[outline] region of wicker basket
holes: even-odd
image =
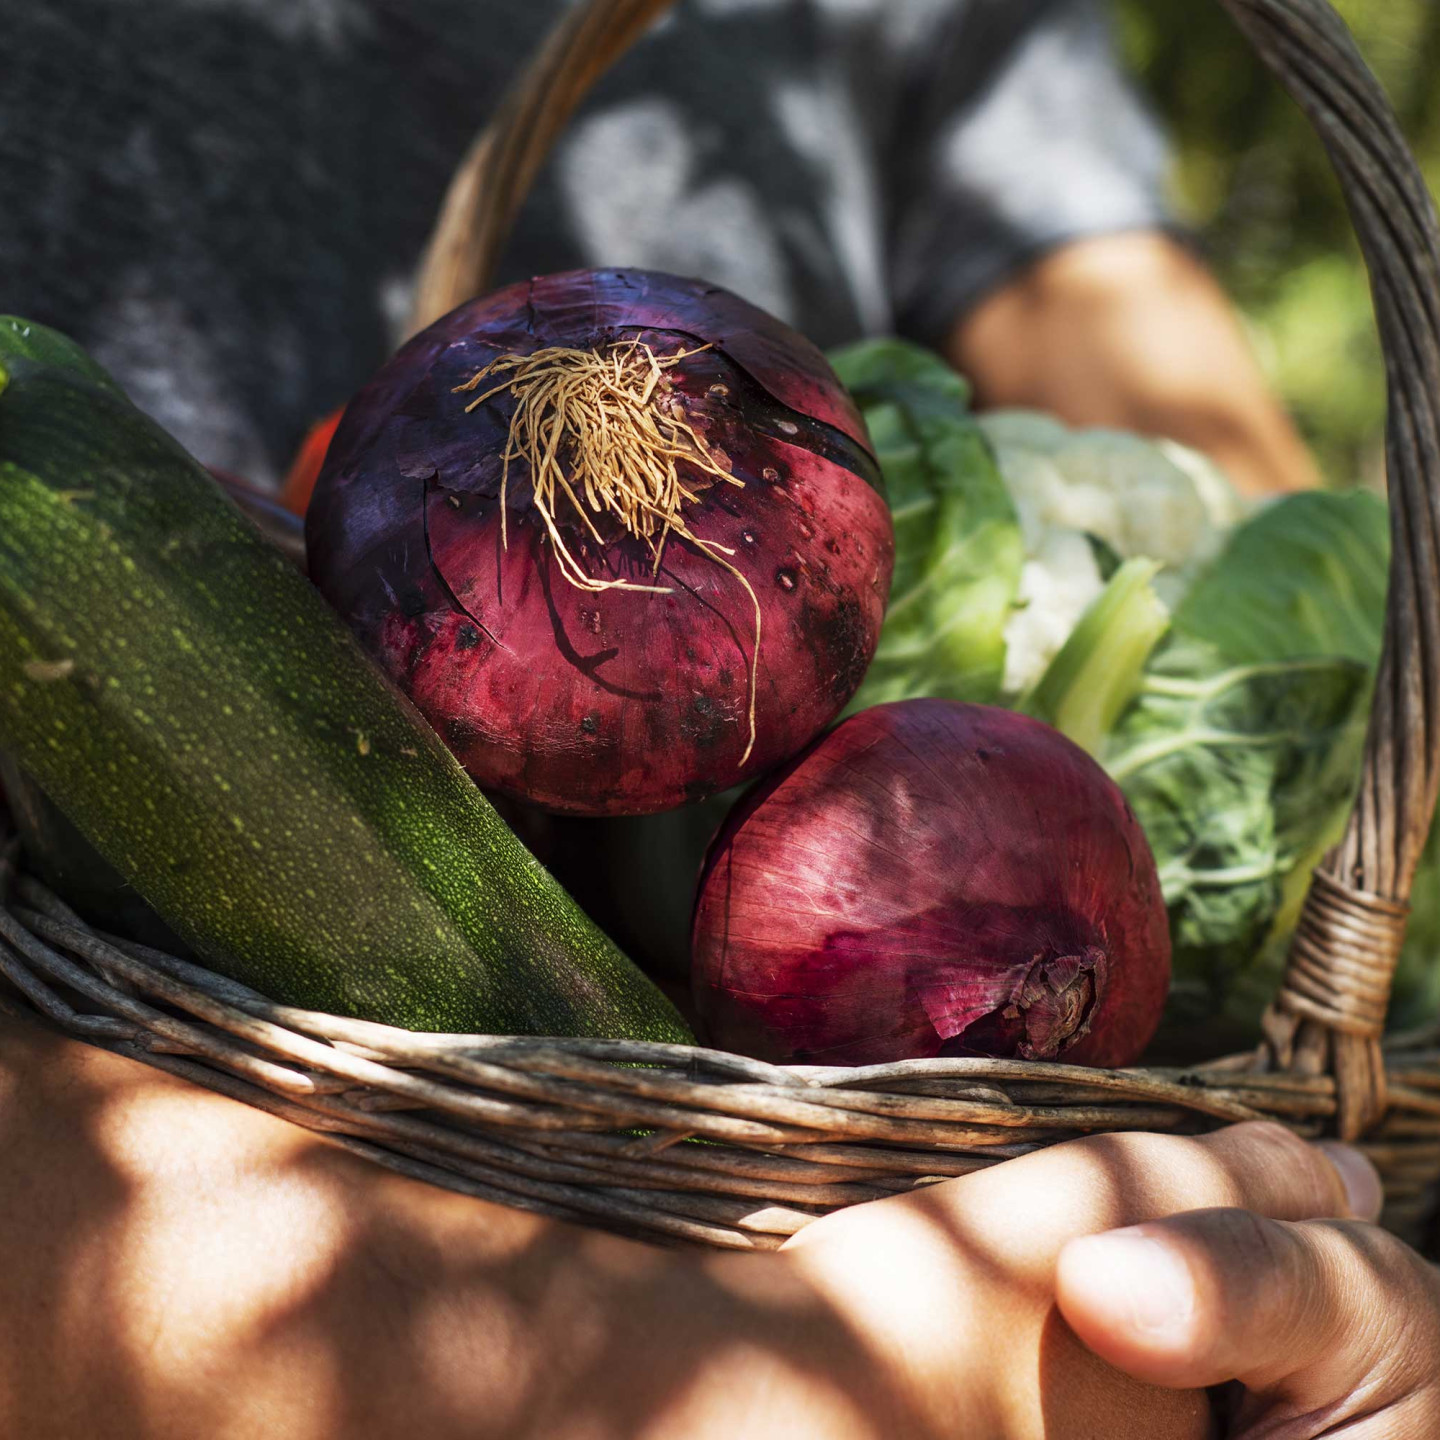
[[[154,950],[97,935],[45,888],[16,869],[16,846],[0,844],[0,969],[36,1010],[69,1033],[297,1122],[391,1169],[485,1199],[644,1236],[738,1248],[769,1248],[830,1210],[972,1171],[1077,1134],[1124,1129],[1191,1131],[1268,1116],[1311,1136],[1329,1132],[1360,1141],[1387,1181],[1387,1224],[1416,1239],[1440,1177],[1440,1029],[1381,1040],[1412,879],[1434,812],[1440,769],[1440,234],[1432,202],[1380,89],[1326,0],[1220,0],[1317,126],[1342,178],[1372,277],[1390,384],[1389,457],[1394,553],[1387,628],[1358,799],[1345,838],[1317,870],[1260,1051],[1187,1070],[1104,1071],[1002,1060],[933,1060],[854,1068],[779,1067],[699,1048],[605,1041],[417,1034],[277,1005],[233,982]],[[457,173],[423,267],[413,329],[483,289],[520,201],[580,97],[669,0],[596,0],[571,8]]]

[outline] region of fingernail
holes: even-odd
[[[1136,1227],[1077,1240],[1067,1247],[1066,1260],[1070,1283],[1083,1291],[1088,1303],[1104,1310],[1139,1334],[1155,1339],[1183,1339],[1188,1333],[1196,1307],[1195,1289],[1189,1269],[1173,1248]]]
[[[1318,1148],[1326,1155],[1341,1178],[1351,1215],[1357,1218],[1374,1221],[1379,1218],[1384,1201],[1383,1185],[1375,1167],[1361,1152],[1348,1145],[1331,1141],[1318,1142]]]

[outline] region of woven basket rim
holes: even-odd
[[[827,1212],[961,1175],[1078,1135],[1138,1129],[1187,1134],[1245,1121],[1276,1120],[1308,1138],[1323,1134],[1338,1110],[1335,1079],[1328,1075],[1265,1071],[1252,1052],[1196,1066],[1100,1070],[1024,1060],[942,1059],[856,1067],[778,1066],[701,1047],[602,1039],[427,1034],[283,1005],[193,963],[94,931],[38,880],[0,868],[0,974],[28,1000],[28,1009],[62,1031],[298,1123],[390,1169],[473,1196],[652,1240],[768,1250]],[[1391,1226],[1417,1235],[1440,1164],[1440,1024],[1386,1041],[1392,1108],[1385,1126],[1363,1145],[1385,1180]],[[0,994],[0,1010],[20,1011]]]

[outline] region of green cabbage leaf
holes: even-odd
[[[1170,1020],[1181,1027],[1198,1020],[1234,1023],[1236,1043],[1247,1041],[1274,987],[1312,868],[1342,834],[1357,781],[1383,625],[1389,550],[1387,508],[1372,494],[1314,492],[1275,501],[1233,531],[1220,556],[1192,585],[1176,610],[1171,636],[1153,657],[1135,702],[1117,724],[1103,759],[1126,793],[1152,844],[1171,918],[1174,965]]]
[[[1124,562],[1114,571],[1101,595],[1091,604],[1036,686],[1022,699],[1020,708],[1060,730],[1092,755],[1103,756],[1108,748],[1112,730],[1142,689],[1147,662],[1171,625],[1170,613],[1153,588],[1161,566],[1155,561],[1137,559]]]
[[[967,382],[934,354],[898,340],[865,341],[831,355],[831,362],[862,410],[884,474],[896,532],[896,564],[890,599],[876,656],[851,709],[926,695],[991,704],[999,699],[1005,661],[1005,629],[1017,601],[1024,556],[1019,520],[990,447],[970,410]]]

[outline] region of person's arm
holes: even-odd
[[[290,1125],[164,1074],[0,1018],[0,1435],[39,1440],[315,1440],[656,1437],[882,1436],[907,1433],[903,1406],[847,1325],[788,1266],[659,1250],[447,1193],[391,1174]]]
[[[1250,495],[1306,488],[1319,483],[1313,460],[1263,377],[1230,302],[1205,267],[1183,246],[1160,232],[1136,232],[1085,239],[1057,248],[980,301],[953,327],[945,347],[947,358],[972,381],[981,408],[1025,407],[1048,411],[1075,425],[1110,426],[1177,440],[1209,454]]]
[[[666,1251],[447,1194],[384,1172],[294,1127],[151,1070],[0,1017],[0,1433],[35,1440],[241,1440],[368,1440],[396,1436],[574,1440],[898,1440],[1052,1440],[1104,1434],[1108,1440],[1203,1440],[1211,1422],[1203,1395],[1163,1391],[1121,1376],[1081,1346],[1054,1310],[1054,1270],[1061,1246],[1073,1237],[1198,1206],[1243,1204],[1284,1219],[1351,1211],[1333,1163],[1273,1126],[1246,1127],[1207,1138],[1098,1136],[816,1222],[776,1257]]]

